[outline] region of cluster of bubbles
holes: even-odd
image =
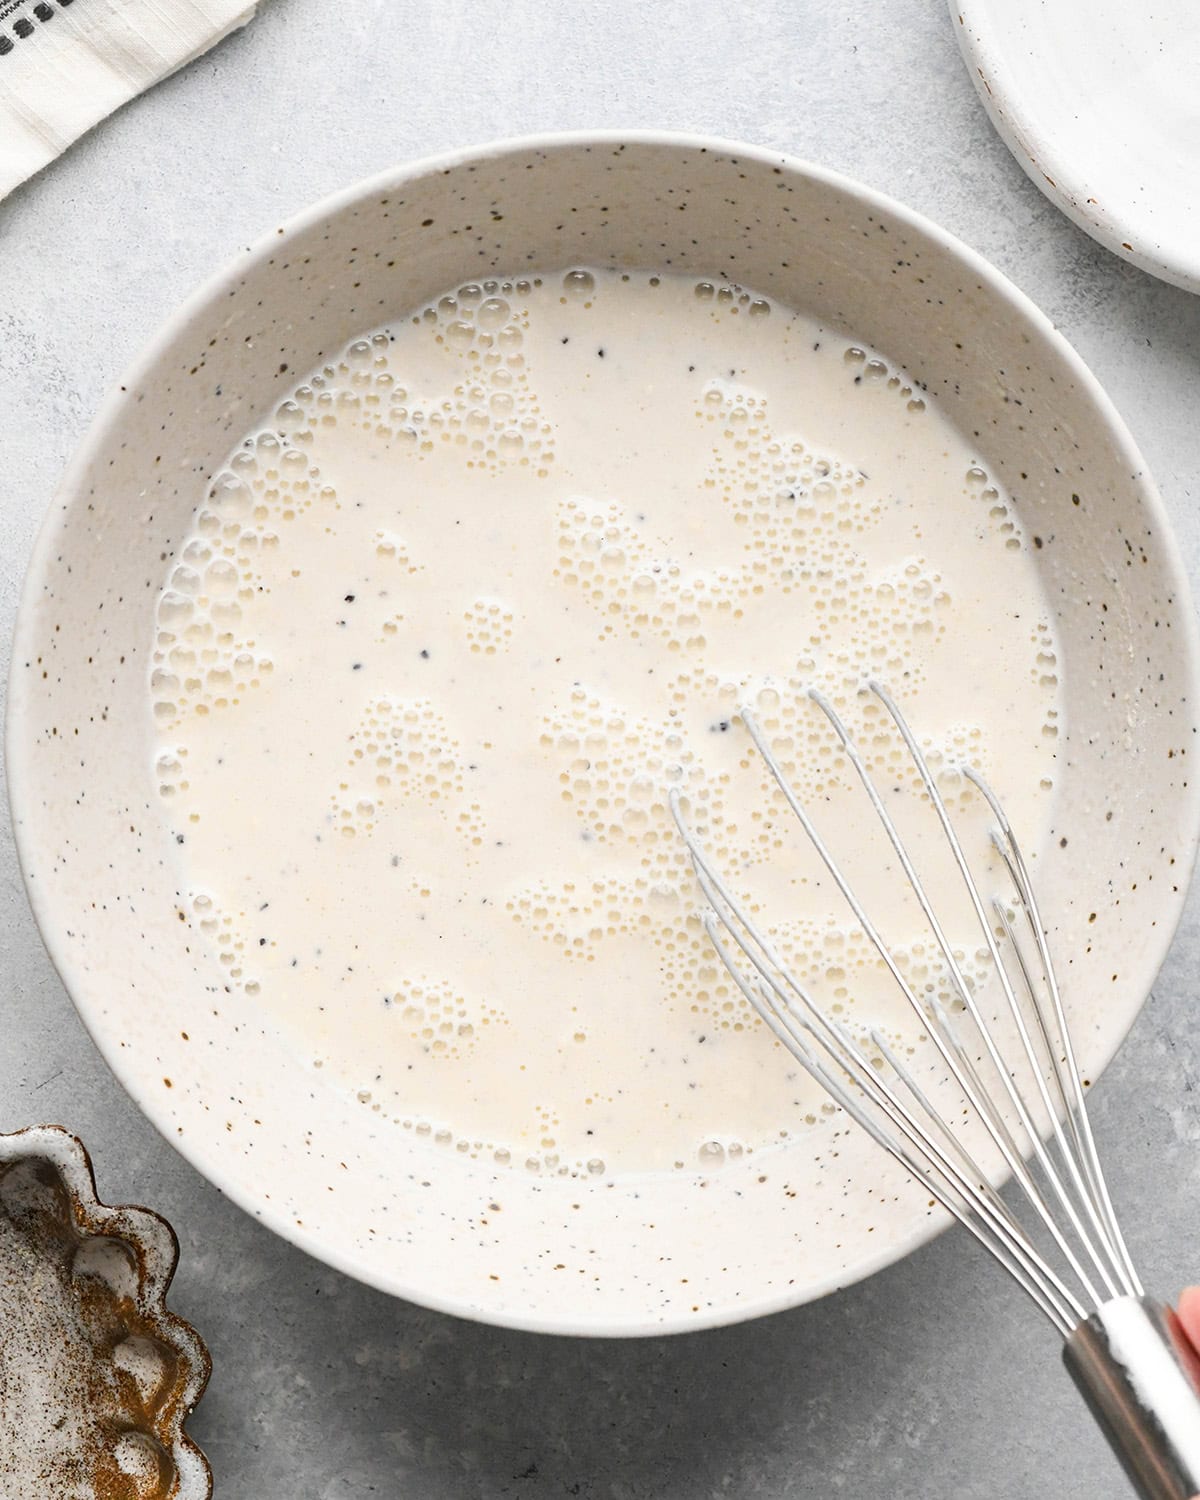
[[[714,282],[702,280],[695,283],[694,294],[698,301],[713,304],[714,308],[736,315],[742,313],[755,318],[764,318],[771,314],[771,303],[767,299],[753,295],[735,282]]]
[[[537,1143],[518,1150],[504,1143],[464,1135],[444,1122],[400,1111],[394,1113],[370,1089],[360,1089],[356,1096],[358,1102],[376,1115],[411,1132],[416,1138],[466,1159],[487,1162],[503,1168],[521,1168],[532,1174],[578,1179],[603,1176],[608,1169],[604,1160],[597,1156],[563,1160],[556,1135],[560,1122],[552,1106],[536,1105],[532,1131]],[[439,994],[440,1020],[432,1027],[433,1037],[427,1037],[428,1024],[422,1024],[414,1034],[432,1056],[463,1056],[473,1042],[469,1033],[463,1038],[460,1002],[446,991]],[[429,1016],[431,987],[409,986],[390,1001],[395,1005],[423,1012]],[[486,1011],[480,1018],[482,1024],[504,1024],[503,1014],[495,1009]],[[435,1048],[439,1040],[446,1044],[440,1053]],[[450,1031],[440,1034],[448,1024]]]
[[[856,728],[871,770],[893,785],[903,781],[920,790],[918,774],[900,740],[874,721],[880,706],[858,701],[865,676],[904,677],[911,695],[923,679],[910,645],[943,636],[950,596],[939,575],[917,556],[872,572],[859,557],[855,538],[878,521],[884,509],[860,471],[774,430],[765,400],[719,379],[705,385],[696,415],[714,428],[705,484],[719,495],[733,526],[730,564],[687,572],[672,558],[656,554],[619,503],[572,496],[559,506],[559,580],[579,590],[604,621],[602,634],[656,635],[683,656],[666,693],[668,718],[654,724],[577,686],[564,709],[544,719],[541,745],[558,769],[559,797],[576,813],[584,837],[633,853],[631,866],[588,883],[536,884],[507,902],[512,918],[576,961],[592,962],[606,938],[639,934],[655,944],[667,1001],[719,1030],[744,1031],[762,1024],[718,963],[696,911],[696,891],[666,800],[672,784],[684,791],[702,837],[719,868],[743,871],[776,855],[790,822],[780,794],[760,760],[749,751],[734,767],[699,750],[684,723],[697,703],[713,704],[713,733],[738,724],[740,703],[750,701],[801,796],[820,798],[852,777],[833,726],[807,699],[807,689],[818,684]],[[724,678],[706,666],[706,619],[739,619],[752,600],[801,590],[810,595],[817,631],[785,682]],[[979,763],[980,730],[951,725],[942,744],[926,747],[943,795],[952,803],[971,795],[955,764],[966,756]],[[875,962],[856,935],[812,931],[796,943],[797,966],[809,977],[808,956],[836,945],[852,970]],[[710,289],[709,294],[737,307],[734,288]],[[840,649],[829,639],[834,631],[852,644]]]
[[[740,284],[731,280],[699,280],[693,286],[693,294],[698,302],[712,304],[712,311],[736,315],[740,312],[756,318],[764,318],[770,315],[773,306],[769,300],[747,290]],[[589,308],[596,293],[596,277],[588,269],[572,269],[563,276],[561,301],[574,300],[580,301]],[[653,289],[662,285],[662,277],[651,273],[646,279],[646,285]],[[627,283],[634,279],[629,272],[620,273],[620,282]]]
[[[486,1161],[505,1168],[519,1168],[533,1175],[572,1179],[600,1178],[609,1170],[603,1157],[597,1155],[563,1160],[555,1134],[559,1122],[549,1106],[538,1108],[535,1126],[538,1136],[536,1147],[513,1148],[509,1146],[460,1134],[448,1125],[425,1118],[399,1114],[390,1116],[368,1089],[357,1094],[359,1102],[368,1106],[383,1119],[392,1119],[419,1139],[468,1159]],[[675,1170],[701,1169],[709,1172],[753,1156],[755,1148],[733,1137],[711,1137],[699,1143],[692,1161],[678,1159],[672,1164]],[[824,1116],[834,1113],[833,1106],[825,1105],[820,1107]],[[790,1131],[780,1130],[779,1140],[789,1139]],[[806,1124],[817,1124],[818,1115],[807,1117]]]
[[[464,768],[460,747],[437,708],[428,698],[405,699],[383,696],[370,699],[349,738],[348,773],[331,797],[333,823],[347,839],[374,831],[376,815],[390,799],[414,799],[438,807],[470,848],[480,845],[484,826],[480,809],[466,794]]]
[[[871,637],[877,648],[885,639],[898,647],[909,632],[939,637],[945,631],[938,614],[953,602],[939,575],[917,557],[907,558],[889,571],[868,573],[856,549],[856,538],[878,524],[884,511],[884,499],[868,490],[864,473],[834,456],[816,453],[804,439],[774,431],[767,401],[719,379],[707,383],[697,415],[716,428],[707,485],[719,494],[738,531],[746,560],[732,579],[739,601],[763,595],[808,594],[812,617],[819,627],[814,645],[839,626],[854,625]]]
[[[478,1041],[480,1028],[503,1023],[505,1019],[500,1009],[494,1006],[472,1007],[458,991],[443,979],[425,977],[404,982],[389,1001],[412,1037],[428,1055],[436,1059],[464,1058],[473,1051]]]
[[[465,612],[466,636],[471,652],[492,656],[508,648],[513,633],[514,611],[505,601],[495,598],[477,598]]]
[[[390,351],[395,336],[385,329],[350,343],[337,363],[328,365],[297,388],[276,412],[276,425],[296,442],[311,442],[314,430],[323,427],[360,431],[396,450],[406,449],[426,458],[445,446],[461,449],[468,467],[494,468],[515,462],[544,476],[553,460],[553,432],[530,388],[522,348],[526,316],[507,299],[529,296],[532,281],[490,281],[466,284],[415,314],[412,322],[426,330],[451,362],[453,384],[449,395],[435,396],[410,387],[393,371]]]
[[[584,837],[632,855],[636,862],[587,882],[537,883],[512,894],[505,905],[513,920],[576,962],[594,962],[606,939],[639,936],[655,945],[666,1001],[722,1030],[742,1031],[760,1025],[754,1012],[718,963],[696,911],[697,898],[687,858],[666,802],[670,785],[684,790],[690,819],[719,868],[743,873],[772,864],[793,825],[782,795],[757,755],[744,746],[732,768],[704,767],[674,723],[651,724],[577,687],[564,711],[545,720],[541,744],[559,765],[560,795],[578,817]],[[782,765],[802,797],[816,804],[836,790],[853,788],[857,779],[826,716],[806,699],[800,681],[792,694],[766,686],[750,697],[743,683],[725,682],[701,670],[679,680],[675,689],[683,701],[727,702],[730,716],[710,726],[715,734],[738,722],[738,702],[751,701]],[[880,722],[884,711],[873,699],[861,700],[856,679],[830,682],[829,693],[854,730],[869,769],[881,783],[922,795],[919,773],[897,735]],[[770,929],[773,939],[807,981],[841,968],[859,975],[878,966],[877,957],[861,934],[836,925]],[[925,745],[925,755],[948,807],[979,805],[977,795],[958,768],[964,762],[985,765],[980,728],[966,724],[950,727],[940,742]],[[748,911],[759,911],[750,892],[738,892]],[[846,995],[833,995],[835,1014]]]
[[[186,764],[189,748],[183,744],[162,749],[156,757],[155,766],[155,774],[160,796],[166,799],[174,798],[181,793],[186,793],[190,788]]]
[[[849,535],[866,530],[881,512],[880,501],[865,492],[866,478],[861,471],[834,456],[815,453],[803,438],[774,431],[767,399],[717,377],[705,383],[695,417],[712,427],[712,466],[705,485],[717,491],[738,525],[746,527],[744,551],[766,555],[779,569],[788,558],[810,554],[814,532],[828,532],[838,555],[850,555]],[[795,582],[785,571],[784,582]]]
[[[404,541],[394,533],[383,528],[375,532],[375,555],[386,562],[395,562],[402,573],[407,576],[413,576],[424,571],[424,564],[415,561],[410,557],[408,548]]]
[[[389,1116],[368,1092],[364,1091],[357,1096],[383,1118],[390,1118],[420,1139],[471,1160],[479,1160],[508,1168],[522,1168],[531,1174],[573,1179],[604,1176],[607,1171],[606,1163],[599,1157],[563,1160],[550,1131],[556,1123],[549,1114],[540,1111],[536,1125],[542,1132],[538,1140],[550,1140],[550,1145],[540,1145],[535,1149],[515,1149],[507,1145],[462,1135],[447,1125],[426,1118],[401,1115]]]
[[[253,999],[261,988],[257,979],[247,975],[245,965],[247,942],[245,935],[246,913],[234,915],[223,910],[210,892],[200,890],[189,893],[186,907],[180,911],[181,918],[205,937],[226,973],[227,987],[231,990],[239,990]]]
[[[569,881],[555,886],[546,881],[526,887],[508,899],[505,907],[516,924],[525,927],[559,950],[565,958],[594,963],[600,945],[606,939],[639,935],[659,943],[670,918],[685,906],[682,870],[677,880],[613,876],[600,877],[583,885]],[[683,863],[672,850],[664,856],[672,866]],[[578,1032],[575,1039],[585,1042],[587,1033]]]
[[[236,703],[274,668],[273,658],[256,643],[244,616],[263,586],[261,558],[281,545],[281,525],[321,501],[324,494],[305,454],[284,444],[273,432],[263,432],[246,443],[212,482],[157,601],[150,687],[155,721],[162,730],[178,729],[192,714],[201,716]]]
[[[670,650],[702,650],[707,643],[703,628],[704,616],[711,611],[725,612],[737,620],[742,612],[735,602],[739,593],[740,569],[694,570],[686,575],[680,565],[670,558],[656,558],[636,528],[625,519],[625,507],[617,500],[604,504],[581,497],[569,497],[559,507],[558,539],[560,554],[555,574],[567,587],[577,588],[603,618],[602,636],[612,636],[623,630],[632,640],[651,633],[665,640]]]
[[[1010,504],[1004,498],[983,467],[973,463],[967,470],[965,477],[967,495],[981,503],[986,509],[986,514],[990,527],[1003,539],[1006,550],[1019,551],[1023,544],[1021,532]]]
[[[753,1151],[753,1147],[747,1148],[738,1140],[711,1138],[701,1144],[697,1152],[697,1163],[702,1169],[715,1170],[730,1164],[735,1164],[746,1154]],[[680,1168],[685,1164],[681,1162],[677,1162],[675,1167]]]
[[[698,915],[694,885],[665,797],[672,783],[684,790],[689,816],[718,867],[742,874],[775,862],[793,824],[781,793],[756,755],[744,745],[732,769],[701,763],[672,722],[654,725],[577,688],[566,711],[545,721],[542,745],[559,763],[560,794],[578,815],[586,837],[634,853],[637,866],[588,881],[528,886],[506,902],[511,918],[576,962],[594,962],[605,940],[636,936],[653,943],[664,1001],[714,1031],[742,1033],[762,1024],[717,959]],[[806,697],[805,689],[821,676],[810,660],[789,690],[721,679],[701,667],[675,681],[672,698],[680,704],[725,703],[729,717],[708,726],[716,734],[738,723],[740,702],[751,702],[781,764],[802,798],[814,805],[858,783],[830,721]],[[766,927],[772,942],[804,983],[822,996],[831,1013],[842,1017],[856,994],[890,993],[890,981],[874,948],[860,931],[830,919]],[[880,704],[860,693],[861,663],[849,662],[826,674],[822,685],[854,732],[868,768],[879,783],[923,796],[920,775]],[[978,725],[949,725],[941,739],[922,748],[949,809],[982,811],[978,795],[958,768],[968,762],[986,771],[988,760]],[[911,984],[953,1009],[956,996],[947,973],[937,972],[929,950],[918,941],[894,945]],[[960,966],[972,984],[986,972],[986,954],[959,952]],[[744,908],[761,917],[754,895],[744,887],[737,892]],[[911,1051],[910,1040],[896,1034],[895,1050]]]
[[[247,439],[213,480],[156,604],[156,638],[150,683],[156,724],[167,730],[183,724],[190,713],[202,714],[236,703],[273,668],[272,658],[257,646],[243,619],[246,607],[265,587],[258,560],[280,546],[286,525],[318,506],[340,509],[339,498],[306,453],[321,428],[363,429],[386,443],[428,456],[444,443],[464,448],[468,467],[530,466],[543,477],[553,460],[553,433],[530,386],[522,350],[527,315],[518,304],[542,283],[519,279],[466,284],[414,316],[453,361],[459,377],[446,397],[428,399],[399,382],[390,367],[391,335],[384,330],[349,343],[341,357],[318,370],[277,407],[270,428]],[[397,539],[380,532],[376,545],[381,556],[393,551],[406,571],[416,571]]]
[[[907,636],[938,638],[945,634],[944,613],[953,601],[939,574],[918,557],[904,559],[888,570],[869,571],[856,551],[855,536],[877,524],[883,512],[883,500],[866,492],[863,473],[832,457],[815,454],[803,440],[776,435],[771,426],[765,400],[716,380],[707,384],[699,416],[718,425],[705,485],[717,493],[735,529],[730,562],[706,569],[690,568],[656,552],[617,500],[601,503],[579,496],[567,497],[559,507],[557,579],[578,590],[603,619],[602,636],[659,636],[672,651],[699,654],[709,645],[705,622],[741,619],[753,600],[807,593],[820,646],[834,629],[857,627],[869,640],[872,672],[898,671],[907,663]]]
[[[801,919],[765,925],[766,936],[787,967],[826,1013],[845,1026],[872,1060],[882,1061],[869,1034],[877,1029],[897,1054],[913,1055],[920,1040],[910,1029],[889,1028],[873,1016],[868,1024],[861,1016],[871,1012],[870,994],[895,994],[894,983],[875,949],[861,928],[835,919]],[[720,962],[695,911],[683,909],[655,935],[666,999],[708,1031],[738,1033],[755,1030],[763,1024]],[[908,943],[889,943],[899,968],[915,993],[927,1003],[934,999],[948,1012],[963,1008],[955,985],[931,939],[916,938]],[[952,949],[961,973],[971,989],[981,984],[989,971],[987,949],[966,950],[960,946]],[[869,999],[861,1015],[857,1007],[865,995]]]
[[[964,493],[984,510],[988,526],[1003,542],[1006,550],[1017,551],[1026,546],[1026,541],[1012,505],[981,464],[975,462],[966,471]],[[1057,652],[1052,632],[1047,621],[1038,621],[1029,637],[1035,652],[1029,667],[1030,679],[1051,697],[1056,693],[1059,681]],[[1058,710],[1048,706],[1041,734],[1047,739],[1055,739],[1059,736]],[[1053,782],[1043,778],[1042,787],[1047,790]]]
[[[604,1159],[595,1156],[579,1162],[565,1162],[561,1159],[557,1133],[560,1127],[560,1120],[552,1104],[535,1105],[536,1121],[536,1146],[524,1154],[523,1165],[530,1173],[569,1176],[587,1175],[600,1177],[607,1171]]]
[[[1046,717],[1042,727],[1042,737],[1049,740],[1057,739],[1059,732],[1058,720],[1060,715],[1055,707],[1048,707],[1046,711]],[[1043,777],[1040,783],[1042,789],[1047,790],[1052,786],[1052,779]]]
[[[389,431],[408,430],[422,452],[430,453],[443,443],[460,447],[466,451],[468,466],[492,469],[515,463],[545,477],[554,458],[553,428],[545,418],[528,378],[523,345],[529,315],[521,306],[542,283],[540,278],[519,278],[466,283],[415,314],[412,323],[427,330],[453,363],[456,379],[450,396],[423,402],[397,385],[389,387]],[[364,367],[373,363],[363,354]],[[391,380],[385,369],[380,378]]]
[[[908,411],[915,414],[925,410],[925,402],[919,391],[903,372],[893,368],[885,361],[876,355],[870,355],[864,349],[852,345],[847,348],[843,357],[845,362],[854,372],[855,383],[865,387],[886,390],[895,394],[906,403]]]
[[[605,843],[630,845],[642,853],[643,869],[679,869],[684,858],[676,835],[671,835],[667,852],[661,849],[668,786],[684,783],[697,760],[680,727],[667,723],[654,724],[578,685],[571,689],[566,705],[544,717],[539,743],[558,766],[558,795],[582,823],[585,835]]]

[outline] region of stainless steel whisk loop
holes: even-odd
[[[823,1011],[708,854],[678,786],[669,791],[670,806],[709,909],[702,916],[707,935],[734,983],[780,1043],[845,1111],[986,1248],[1064,1338],[1064,1360],[1143,1500],[1200,1500],[1200,1365],[1172,1311],[1146,1297],[1124,1241],[1103,1175],[1043,920],[1021,848],[996,796],[971,766],[958,768],[987,804],[995,821],[990,840],[1012,887],[1005,898],[984,899],[928,760],[892,696],[873,681],[865,689],[886,712],[908,751],[970,903],[996,980],[999,1020],[989,1021],[867,763],[833,705],[816,689],[808,695],[827,718],[876,815],[933,938],[960,1014],[953,1014],[934,993],[919,993],[818,831],[750,707],[739,718],[820,860],[1032,1210],[1032,1235],[991,1185],[950,1123],[877,1028],[869,1032],[874,1058],[841,1021]],[[997,1037],[1001,1022],[1011,1033],[1007,1057]]]

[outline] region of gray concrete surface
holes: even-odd
[[[940,0],[754,0],[737,8],[698,0],[341,0],[266,0],[255,24],[97,130],[0,207],[0,631],[5,647],[30,544],[62,467],[107,387],[167,312],[215,265],[264,228],[328,191],[408,156],[545,127],[661,125],[742,137],[841,169],[929,214],[991,258],[1062,326],[1115,398],[1158,477],[1194,579],[1200,571],[1197,406],[1200,300],[1149,279],[1097,247],[1042,199],[992,132],[966,75]],[[1123,1482],[1060,1369],[1054,1343],[959,1233],[950,1235],[866,1284],[785,1316],[714,1333],[625,1344],[561,1341],[476,1327],[386,1299],[303,1257],[228,1204],[156,1135],[106,1072],[49,965],[29,916],[6,823],[0,845],[0,1130],[48,1120],[76,1129],[90,1145],[107,1200],[143,1199],[170,1216],[184,1245],[174,1302],[208,1337],[217,1373],[192,1426],[215,1467],[219,1500],[495,1497],[601,1500],[756,1500],[847,1495],[855,1500],[948,1500],[1124,1496]],[[1098,1130],[1133,1247],[1151,1285],[1169,1292],[1200,1269],[1200,1151],[1194,986],[1200,951],[1200,907],[1194,902],[1151,1000],[1095,1097]]]

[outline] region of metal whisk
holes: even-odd
[[[877,1030],[871,1032],[874,1059],[845,1027],[812,998],[707,854],[688,815],[685,793],[673,788],[669,803],[709,907],[703,918],[708,938],[740,991],[777,1038],[828,1094],[976,1238],[1023,1289],[1064,1339],[1064,1361],[1143,1500],[1200,1500],[1200,1364],[1172,1310],[1146,1297],[1124,1242],[1103,1176],[1048,943],[1026,862],[1000,803],[972,767],[960,767],[996,819],[990,838],[1012,886],[1006,897],[984,900],[928,761],[886,688],[871,682],[866,689],[887,712],[909,752],[962,881],[995,973],[1001,1022],[989,1021],[941,922],[906,844],[847,728],[829,701],[815,689],[809,696],[826,716],[876,813],[934,940],[961,1012],[953,1015],[935,994],[917,992],[810,818],[751,709],[739,716],[782,795],[1021,1192],[1032,1215],[1032,1234],[1003,1201],[927,1091]],[[996,1038],[1003,1024],[1007,1057]]]

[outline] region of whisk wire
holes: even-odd
[[[1044,925],[1028,870],[1008,818],[994,793],[973,768],[966,767],[964,773],[985,798],[998,824],[999,839],[994,831],[992,840],[1001,850],[1036,948],[1061,1045],[1061,1054],[1048,1043],[1048,1048],[1080,1160],[1091,1188],[1091,1201],[1095,1204],[1106,1226],[1107,1238],[1129,1293],[1137,1297],[1145,1294],[1123,1236],[1102,1169],[1085,1100],[1084,1091]],[[1043,1008],[1035,1003],[1034,1010],[1044,1028],[1046,1023]],[[1029,989],[1036,1001],[1036,992],[1030,983]]]
[[[930,1099],[907,1066],[877,1029],[871,1029],[871,1042],[899,1078],[925,1115],[934,1122],[944,1140],[966,1169],[968,1177],[997,1212],[1003,1215],[1010,1228],[1020,1233],[1016,1218],[989,1182],[983,1170],[967,1150],[958,1135]]]
[[[1090,1170],[1074,1104],[1065,1085],[1058,1052],[1051,1036],[1043,1008],[1035,1005],[1033,1010],[1058,1097],[1058,1105],[1052,1107],[1043,1089],[1043,1101],[1052,1120],[1064,1122],[1071,1139],[1070,1150],[1056,1130],[1062,1154],[1075,1181],[1082,1201],[1111,1264],[1125,1291],[1135,1295],[1136,1277],[1130,1279],[1127,1252],[1122,1256],[1123,1246],[1119,1246],[1111,1233],[1116,1223],[1104,1212],[1096,1181]],[[993,909],[1006,938],[1027,994],[1036,995],[1034,978],[1022,946],[1004,903],[998,898],[993,899]]]
[[[997,1112],[993,1110],[975,1071],[952,1028],[946,1025],[938,1008],[934,1005],[932,1016],[922,1005],[881,934],[815,827],[751,712],[743,708],[742,719],[773,778],[862,929],[920,1022],[926,1027],[933,1042],[972,1106],[984,1121],[1012,1171],[1020,1175],[1026,1169],[1015,1142]],[[876,809],[886,818],[886,811],[878,800]],[[907,860],[907,852],[901,851],[902,861]],[[960,992],[965,990],[965,981],[961,981]]]
[[[1062,1112],[1051,1102],[1042,1067],[1030,1039],[1023,1007],[1019,1004],[991,924],[987,918],[976,883],[925,756],[894,700],[883,686],[872,681],[871,690],[883,704],[905,742],[948,841],[969,894],[1047,1118],[1076,1197],[1068,1197],[1058,1172],[1052,1172],[1038,1131],[1032,1127],[1025,1102],[1014,1082],[1008,1091],[1019,1112],[1037,1158],[1050,1179],[1051,1186],[1111,1295],[1132,1291],[1120,1256],[1115,1251],[1103,1213],[1098,1209],[1094,1178],[1085,1183],[1086,1153],[1069,1149],[1062,1127],[1060,1113],[1074,1121],[1075,1112],[1065,1098]],[[1014,877],[1018,861],[1024,878],[1014,881],[1022,901],[1033,892],[1015,836],[995,796],[973,767],[966,767],[967,779],[980,791],[1000,823],[1013,859],[1005,861]],[[1050,1042],[1044,1011],[1026,965],[1019,965],[1029,1001],[1046,1039],[1048,1061],[1062,1091],[1057,1051]],[[989,1027],[972,1004],[972,1015],[1006,1087],[1012,1076],[1002,1064]],[[1084,1232],[1075,1205],[1080,1206],[1107,1259]],[[1070,1048],[1069,1032],[1059,1003],[1056,1019],[1066,1050]],[[1078,1109],[1084,1108],[1077,1068],[1072,1074]],[[1049,952],[1039,923],[1034,927],[1044,949],[1044,967],[1049,967]],[[1014,940],[1011,947],[1019,959],[1021,950]],[[1097,1173],[1100,1164],[1092,1151]]]
[[[964,1045],[962,1035],[934,993],[919,997],[805,809],[752,711],[742,709],[742,721],[780,791],[850,909],[1009,1169],[1044,1230],[1092,1305],[1102,1301],[1093,1273],[1112,1296],[1142,1294],[1102,1174],[1043,924],[1020,848],[997,800],[973,768],[962,768],[997,818],[992,840],[1011,881],[1016,900],[993,900],[991,918],[922,748],[886,689],[873,681],[868,688],[883,706],[906,745],[955,862],[984,938],[1026,1070],[1034,1074],[1034,1094],[1029,1096],[1010,1070],[901,835],[850,733],[830,702],[815,689],[809,695],[829,720],[875,811],[940,951],[952,988],[978,1033],[983,1051],[1020,1126],[1034,1161],[1028,1164],[1004,1113]],[[898,1084],[894,1086],[844,1026],[827,1016],[792,972],[712,863],[683,811],[683,793],[672,787],[668,800],[710,911],[702,919],[714,950],[747,1002],[815,1080],[989,1250],[1065,1337],[1087,1314],[1082,1301],[1041,1253],[912,1073],[875,1030],[870,1041]],[[1034,957],[1027,956],[1008,910],[1022,910],[1033,939]],[[1044,1111],[1048,1137],[1038,1127],[1032,1098]]]
[[[925,1080],[927,1054],[911,1064],[896,1053],[877,1027],[865,1028],[825,1012],[755,920],[758,908],[749,894],[734,890],[706,854],[700,834],[707,831],[702,798],[693,803],[674,785],[667,798],[708,908],[700,918],[717,957],[752,1010],[832,1101],[892,1158],[986,1249],[1063,1338],[1063,1359],[1143,1500],[1200,1500],[1200,1372],[1184,1348],[1175,1314],[1141,1293],[1101,1170],[1046,932],[1019,844],[995,797],[974,769],[960,767],[996,818],[990,841],[1011,886],[985,903],[925,754],[885,688],[868,683],[908,750],[986,940],[974,958],[991,960],[1002,997],[984,1014],[961,952],[952,948],[909,851],[848,731],[827,699],[810,693],[832,726],[891,843],[912,895],[933,932],[948,986],[896,958],[820,836],[750,709],[740,716],[786,802],[921,1026],[920,1044],[931,1043],[947,1068],[938,1085]],[[1030,1209],[1021,1221],[1018,1195],[1000,1196],[969,1151],[960,1131],[969,1108],[1010,1170]],[[1111,1295],[1098,1295],[1088,1264]]]
[[[776,1036],[840,1104],[850,1100],[852,1116],[859,1121],[864,1113],[856,1098],[817,1061],[798,1029],[813,1037],[831,1059],[936,1171],[940,1179],[867,1115],[869,1133],[922,1182],[1009,1271],[1062,1333],[1084,1316],[1084,1307],[1020,1232],[1010,1211],[1000,1203],[981,1173],[964,1175],[887,1085],[846,1032],[829,1019],[782,961],[715,869],[683,815],[679,790],[672,788],[669,804],[694,865],[702,892],[713,909],[702,919],[711,943],[735,984]],[[718,925],[755,970],[758,980],[748,981],[718,930]],[[807,1020],[795,1014],[789,994],[803,1006]]]
[[[842,1029],[830,1024],[801,986],[797,991],[828,1036],[797,1015],[776,986],[757,982],[747,980],[720,937],[715,913],[704,916],[705,931],[736,985],[777,1038],[839,1105],[914,1176],[1002,1265],[1064,1336],[1084,1314],[1084,1309],[1046,1263],[1024,1239],[1013,1216],[978,1169],[966,1178],[928,1138],[924,1130]],[[921,1161],[877,1123],[852,1094],[820,1061],[798,1031],[807,1032],[926,1160]],[[727,922],[725,928],[757,969],[758,961]],[[960,1157],[971,1160],[942,1121],[944,1130]],[[671,805],[686,839],[687,833],[675,794]],[[976,1193],[987,1196],[982,1210],[972,1204]],[[830,1044],[829,1034],[841,1044],[840,1050]]]
[[[1083,1314],[1083,1309],[1040,1258],[1030,1252],[1016,1225],[1000,1200],[997,1212],[1003,1223],[989,1227],[967,1198],[948,1191],[943,1182],[951,1175],[935,1154],[929,1158],[942,1177],[914,1158],[910,1151],[896,1143],[857,1102],[854,1097],[814,1056],[804,1063],[816,1080],[869,1135],[895,1158],[997,1260],[1064,1337]]]
[[[1022,1126],[1048,1186],[1109,1294],[1117,1296],[1119,1287],[1103,1255],[1099,1253],[1084,1228],[1078,1205],[1043,1141],[1026,1098],[1002,1056],[989,1023],[979,1007],[901,837],[845,725],[825,697],[814,691],[810,695],[833,725],[878,814],[936,940],[956,988],[975,1025],[989,1059]],[[908,750],[944,834],[982,932],[1011,1018],[1072,1182],[1086,1206],[1086,1189],[1070,1156],[1042,1074],[1042,1066],[1033,1051],[1024,1018],[969,863],[926,758],[893,699],[882,686],[872,681],[868,686],[890,715]],[[1016,1178],[1093,1301],[1101,1300],[1089,1274],[1061,1229],[1042,1191],[1031,1188],[1032,1177],[1025,1171]],[[1096,1215],[1083,1209],[1098,1231]]]
[[[742,719],[781,792],[858,921],[938,1049],[1043,1224],[1090,1300],[1099,1301],[1098,1293],[1076,1250],[1058,1223],[1012,1135],[952,1029],[948,1034],[935,1013],[933,1021],[911,988],[887,944],[816,829],[751,711],[742,709]],[[956,991],[976,1025],[1029,1138],[1035,1143],[1035,1153],[1080,1242],[1087,1243],[1082,1225],[1047,1154],[1026,1105],[1002,1061],[908,851],[844,724],[824,696],[813,690],[811,697],[833,726],[889,838],[909,884],[935,936]],[[944,825],[970,879],[970,873],[947,815]],[[906,741],[918,758],[920,748]],[[942,801],[935,785],[931,796]],[[975,891],[977,910],[983,909]]]

